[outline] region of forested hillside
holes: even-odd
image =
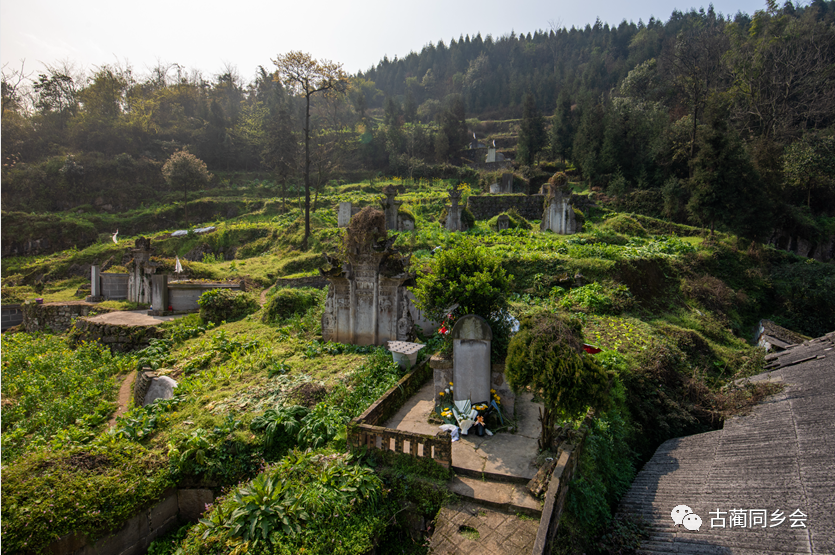
[[[835,134],[835,1],[816,0],[806,8],[772,1],[755,14],[718,14],[712,9],[672,13],[668,21],[601,23],[494,37],[468,36],[434,44],[347,78],[338,89],[312,98],[311,185],[318,190],[334,178],[382,174],[415,177],[474,177],[458,167],[473,130],[514,158],[520,174],[530,178],[538,161],[566,162],[621,208],[711,228],[720,227],[786,247],[800,237],[808,256],[835,233]],[[249,171],[270,172],[277,183],[292,190],[302,178],[304,97],[281,86],[278,57],[258,68],[248,82],[232,64],[214,77],[173,64],[160,65],[144,76],[129,67],[105,65],[84,72],[65,61],[36,76],[5,66],[2,101],[3,210],[60,210],[88,204],[99,210],[131,207],[137,197],[156,202],[167,189],[159,171],[167,156],[186,147],[214,172]],[[545,116],[539,138],[528,144],[530,129],[508,119]],[[515,150],[519,139],[526,145],[523,156]],[[522,108],[529,92],[528,113]]]

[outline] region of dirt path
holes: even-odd
[[[128,405],[132,397],[133,391],[133,385],[136,376],[136,372],[130,372],[125,378],[121,384],[118,396],[118,408],[108,423],[109,428],[115,425],[117,417],[125,413]]]

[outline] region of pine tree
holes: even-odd
[[[544,121],[536,106],[536,102],[532,93],[529,90],[524,99],[523,108],[523,114],[516,153],[517,160],[520,164],[529,166],[533,164],[537,155],[546,145],[546,137]]]

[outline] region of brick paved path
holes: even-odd
[[[462,502],[442,508],[436,520],[434,532],[431,539],[430,550],[431,555],[513,555],[530,554],[534,543],[539,525],[539,518],[521,517],[481,506],[471,502]]]

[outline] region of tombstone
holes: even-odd
[[[338,209],[338,227],[346,227],[349,225],[352,214],[352,202],[340,202]]]
[[[545,202],[544,211],[540,227],[542,232],[549,229],[553,232],[559,234],[573,234],[577,232],[577,228],[574,210],[571,199],[571,193],[555,185],[549,184],[545,184],[542,189],[545,194]]]
[[[500,214],[497,219],[496,225],[497,227],[497,231],[505,230],[509,229],[509,217],[505,214]]]
[[[457,185],[448,191],[451,205],[447,206],[447,216],[445,222],[445,229],[449,231],[466,231],[463,225],[461,217],[461,213],[464,208],[459,205],[461,194],[462,194]]]
[[[393,185],[389,185],[383,188],[383,193],[386,199],[382,201],[382,205],[386,219],[386,229],[397,231],[398,229],[398,209],[402,202],[395,200],[397,193],[396,189]]]
[[[490,358],[491,350],[492,332],[489,325],[485,319],[476,315],[466,315],[456,322],[451,332],[451,337],[453,341],[453,401],[470,400],[473,404],[489,402],[490,398],[491,378],[491,365]]]
[[[408,341],[412,338],[413,322],[409,309],[406,287],[415,285],[415,273],[409,272],[410,256],[402,257],[396,249],[392,248],[396,235],[378,240],[370,232],[363,238],[354,238],[349,226],[345,260],[327,257],[331,269],[320,269],[320,274],[330,281],[322,321],[322,335],[324,341],[334,341],[359,345],[382,345],[389,341]]]
[[[91,268],[91,294],[90,296],[92,301],[97,301],[102,298],[101,281],[101,276],[100,267],[97,265],[93,265]]]
[[[158,315],[163,313],[168,310],[169,303],[168,284],[168,275],[164,274],[151,276],[151,312]]]
[[[508,172],[502,173],[501,179],[497,182],[490,185],[490,193],[497,194],[509,194],[513,193],[513,174]]]
[[[151,302],[151,291],[150,276],[155,273],[157,264],[150,261],[152,251],[151,246],[151,240],[145,237],[141,237],[135,240],[135,248],[130,250],[134,253],[134,258],[129,264],[128,294],[127,300],[132,302],[150,304]]]
[[[505,156],[501,153],[498,152],[494,144],[492,147],[488,147],[488,151],[485,160],[486,163],[490,163],[505,162]]]

